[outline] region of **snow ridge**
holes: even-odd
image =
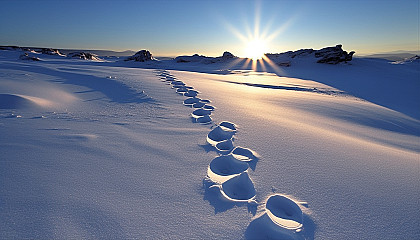
[[[192,122],[204,125],[211,125],[207,138],[208,145],[215,149],[219,156],[215,157],[208,166],[207,175],[202,182],[206,192],[212,196],[219,203],[230,203],[236,205],[247,204],[249,212],[256,216],[250,224],[245,234],[246,239],[264,238],[283,239],[304,239],[303,214],[300,204],[291,198],[281,194],[274,194],[267,197],[266,201],[259,203],[256,199],[256,191],[252,180],[249,175],[249,169],[255,170],[255,167],[260,157],[258,153],[248,148],[238,146],[234,147],[234,137],[238,130],[237,125],[231,122],[225,121],[215,124],[210,116],[215,109],[210,103],[211,101],[197,97],[200,92],[182,82],[166,70],[158,70],[154,72],[159,76],[162,81],[169,85],[179,94],[188,98],[183,101],[183,105],[193,108],[191,115]],[[260,210],[260,214],[256,215],[256,210],[259,205]]]

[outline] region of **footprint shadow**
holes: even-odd
[[[249,167],[254,171],[256,170],[256,166],[259,160],[259,158],[253,160],[248,162]]]
[[[277,239],[282,240],[286,239],[295,240],[309,240],[314,239],[316,228],[316,226],[312,219],[306,214],[303,215],[303,223],[304,229],[300,232],[296,232],[285,229],[278,226],[272,222],[266,212],[260,216],[252,221],[247,228],[245,232],[245,239]]]
[[[226,211],[235,207],[239,207],[247,205],[248,211],[254,215],[256,214],[257,210],[257,204],[251,204],[243,202],[236,202],[230,201],[223,197],[218,187],[210,187],[214,185],[214,183],[213,182],[205,178],[203,181],[204,196],[203,199],[204,200],[208,201],[214,208],[215,214],[221,213]]]
[[[198,144],[198,146],[199,146],[205,150],[207,154],[209,152],[213,152],[217,153],[217,150],[214,148],[216,147],[214,147],[208,143],[204,144]]]

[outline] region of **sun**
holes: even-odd
[[[265,41],[261,39],[252,39],[247,42],[245,50],[245,56],[255,61],[256,60],[262,59],[267,49],[267,45]]]

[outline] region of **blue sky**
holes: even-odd
[[[220,1],[216,0],[208,1],[193,0],[167,1],[160,0],[150,1],[123,0],[119,1],[88,1],[41,0],[35,1],[11,0],[2,0],[0,11],[0,45],[38,46],[43,47],[83,49],[137,50],[148,49],[155,55],[173,56],[196,53],[213,56],[221,55],[225,50],[241,57],[247,44],[248,35],[263,38],[271,35],[271,39],[266,44],[266,52],[279,52],[304,48],[320,48],[341,43],[346,50],[354,50],[359,54],[363,54],[401,50],[419,50],[419,0],[374,0],[334,1],[330,0],[310,1],[275,0],[271,1],[238,1],[232,0]],[[255,34],[256,26],[260,29],[259,34]]]

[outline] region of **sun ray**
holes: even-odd
[[[267,68],[265,64],[266,61],[264,59],[265,55],[260,59],[258,60],[261,66],[261,68],[263,72],[267,72]]]
[[[265,55],[263,57],[264,62],[266,62],[273,70],[277,75],[284,75],[284,71],[281,68]]]
[[[226,27],[239,39],[243,42],[245,42],[249,39],[246,36],[241,33],[234,27],[229,23],[227,22],[225,22]]]
[[[244,63],[243,68],[246,68],[244,69],[248,68],[249,65],[251,61],[251,59],[247,58],[245,62]]]
[[[237,65],[241,64],[241,62],[245,62],[247,61],[242,58],[235,58],[237,59],[233,59],[230,63],[229,61],[226,67],[226,69],[230,69]],[[244,63],[242,67],[246,66],[245,65]]]
[[[255,4],[256,5],[255,8],[254,26],[254,36],[259,36],[260,19],[260,13],[261,5],[259,1],[256,1]]]
[[[272,33],[266,37],[267,41],[271,41],[279,35],[283,33],[286,29],[287,30],[294,20],[294,18],[290,18],[284,23],[276,30]]]

